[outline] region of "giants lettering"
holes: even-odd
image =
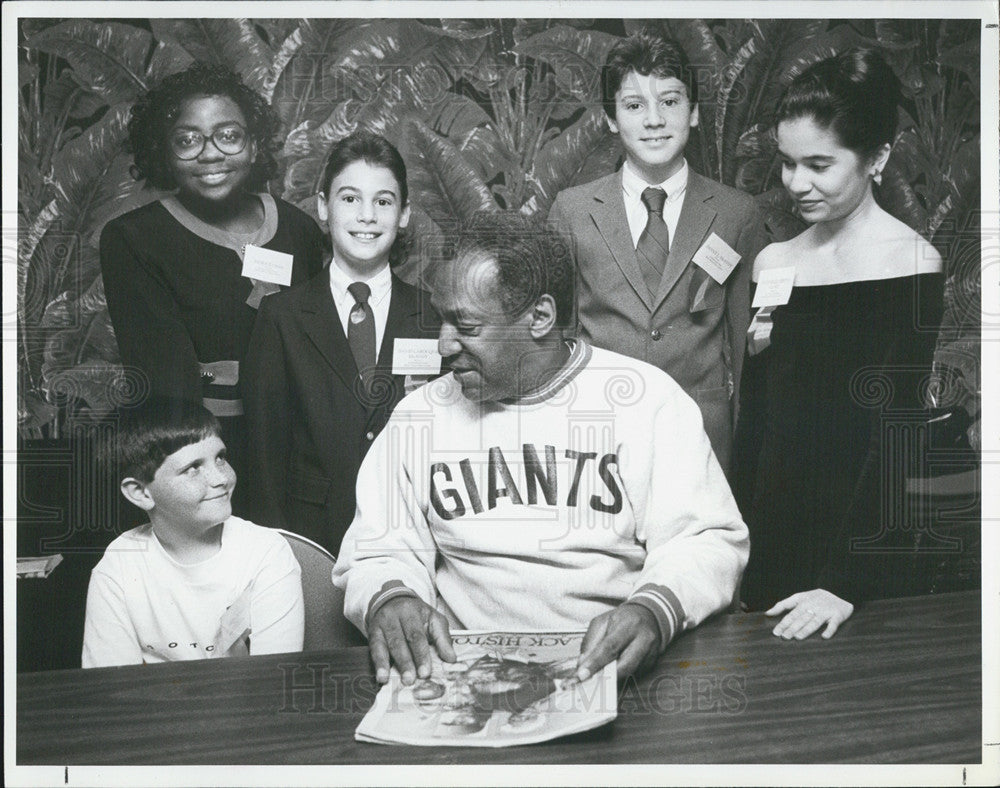
[[[431,465],[430,502],[441,519],[450,520],[463,517],[470,508],[476,515],[496,507],[500,498],[508,498],[512,505],[526,505],[521,490],[525,491],[528,505],[538,505],[540,492],[545,505],[557,506],[559,499],[556,448],[547,444],[544,448],[544,462],[534,444],[523,444],[523,475],[520,487],[500,447],[491,447],[488,451],[487,476],[485,503],[471,460],[465,457],[458,464],[458,472],[454,473],[448,463],[440,462]],[[606,491],[605,495],[591,495],[587,503],[593,510],[614,515],[622,511],[623,495],[614,472],[617,468],[618,459],[615,453],[604,454],[599,460],[596,452],[582,452],[566,449],[564,458],[572,461],[565,506],[578,507],[579,490],[585,474],[596,474]]]

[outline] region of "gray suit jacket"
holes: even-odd
[[[625,213],[620,171],[599,180],[560,192],[555,201],[548,221],[570,242],[577,266],[577,325],[580,335],[599,347],[610,349],[649,362],[670,374],[700,406],[708,436],[724,469],[729,476],[740,379],[749,319],[749,286],[752,261],[767,241],[761,214],[750,195],[690,172],[676,233],[671,241],[668,259],[657,293],[651,297],[640,270]],[[693,312],[689,288],[697,267],[691,259],[713,232],[741,255],[739,263],[722,286],[711,280],[703,308]]]

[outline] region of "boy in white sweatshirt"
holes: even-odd
[[[371,450],[358,478],[358,511],[343,544],[333,581],[345,590],[345,614],[367,635],[379,681],[387,680],[390,661],[397,665],[405,683],[428,674],[430,644],[445,660],[453,658],[448,628],[587,629],[577,671],[583,679],[616,658],[622,676],[650,665],[676,634],[729,605],[748,557],[748,534],[703,428],[698,407],[667,374],[643,362],[562,337],[562,327],[572,313],[573,273],[564,247],[553,232],[528,225],[512,213],[479,217],[461,236],[454,259],[437,270],[432,302],[443,322],[437,347],[453,372],[404,398]]]
[[[282,534],[232,516],[230,499],[237,477],[227,461],[218,420],[199,403],[153,399],[125,413],[106,457],[119,468],[124,498],[148,513],[150,523],[127,531],[112,542],[93,571],[88,591],[82,659],[83,668],[257,654],[302,651],[304,615],[300,568]]]

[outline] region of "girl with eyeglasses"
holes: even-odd
[[[280,148],[278,117],[262,97],[242,83],[239,76],[221,67],[198,64],[170,76],[141,96],[132,108],[128,129],[134,177],[163,192],[161,197],[106,224],[100,238],[100,258],[108,307],[125,370],[152,394],[202,401],[221,421],[231,463],[241,477],[244,463],[243,412],[240,369],[261,298],[287,284],[305,280],[322,268],[324,236],[309,215],[267,193],[268,181],[276,171],[274,152]],[[233,506],[239,514],[242,495],[236,495]]]

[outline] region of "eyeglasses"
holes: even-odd
[[[198,158],[203,151],[207,140],[210,139],[216,148],[225,155],[234,155],[243,151],[246,146],[248,138],[246,130],[241,125],[233,124],[216,129],[209,138],[196,131],[188,130],[179,130],[173,133],[168,141],[171,151],[176,158],[183,160],[192,160]]]

